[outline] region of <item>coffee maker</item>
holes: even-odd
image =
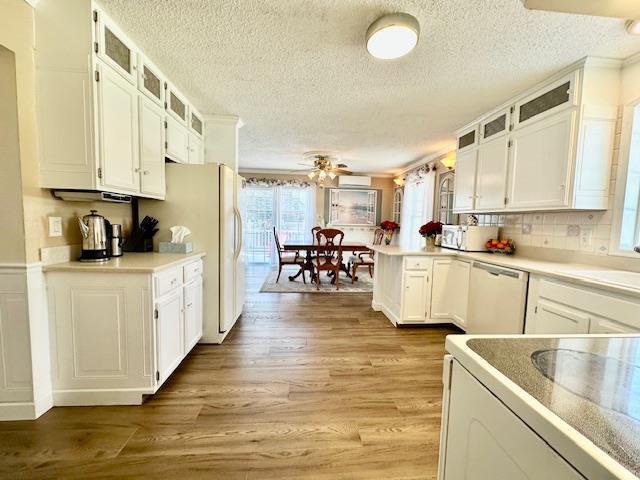
[[[104,262],[109,260],[109,246],[108,221],[102,216],[97,213],[97,210],[91,210],[89,215],[85,215],[83,218],[78,217],[78,222],[83,239],[82,246],[82,253],[79,260],[85,262]]]

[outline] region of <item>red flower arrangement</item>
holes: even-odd
[[[441,234],[443,223],[430,221],[426,224],[422,225],[419,229],[420,235],[424,237],[434,237],[438,234]]]
[[[381,221],[380,228],[381,228],[386,231],[394,231],[398,229],[399,228],[399,224],[394,221],[386,220],[382,222]]]

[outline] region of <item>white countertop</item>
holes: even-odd
[[[195,252],[187,254],[165,253],[150,252],[144,253],[125,252],[123,256],[118,258],[111,258],[109,261],[100,263],[73,261],[48,265],[42,269],[46,272],[70,272],[113,273],[152,273],[172,267],[186,262],[204,257],[207,254],[203,252]]]
[[[394,256],[453,256],[458,258],[483,262],[503,267],[516,269],[534,274],[552,277],[601,289],[640,296],[640,273],[609,269],[586,264],[553,262],[514,255],[495,254],[484,252],[460,252],[456,250],[437,248],[433,251],[428,251],[417,249],[404,249],[398,246],[387,246],[382,245],[370,247],[380,254]]]

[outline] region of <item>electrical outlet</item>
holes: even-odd
[[[49,237],[58,237],[62,236],[62,221],[61,217],[49,217]]]

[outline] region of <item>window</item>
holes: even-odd
[[[393,220],[400,225],[402,207],[403,197],[403,188],[397,188],[394,190],[393,209]]]
[[[440,177],[440,182],[438,195],[439,197],[438,202],[439,200],[438,206],[439,210],[438,214],[439,221],[444,224],[453,224],[454,222],[453,206],[454,190],[454,172],[447,172]]]
[[[281,243],[306,242],[311,240],[311,229],[315,220],[315,202],[314,189],[286,186],[249,186],[244,190],[245,200],[245,222],[244,233],[245,257],[248,263],[274,263],[278,260],[273,235],[273,228],[276,227]]]
[[[400,244],[403,248],[414,249],[421,248],[424,242],[418,232],[421,225],[433,219],[433,210],[435,183],[435,171],[432,170],[424,177],[416,181],[410,181],[405,184],[401,218],[400,239]]]
[[[613,245],[619,253],[632,253],[640,244],[640,100],[634,104],[624,109],[623,118],[623,138],[621,146],[621,151],[618,180],[618,188],[616,192],[616,205],[615,212],[618,218],[615,223],[620,229],[616,239],[617,245]]]

